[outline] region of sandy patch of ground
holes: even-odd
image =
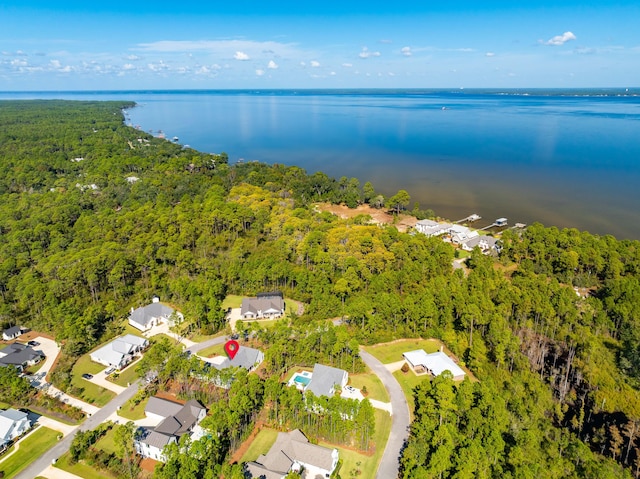
[[[318,203],[315,206],[318,211],[332,213],[344,219],[354,218],[359,215],[370,215],[374,224],[380,224],[395,225],[399,231],[406,232],[409,227],[413,227],[418,222],[417,218],[409,215],[401,214],[397,216],[388,213],[386,209],[375,209],[368,205],[360,205],[354,209],[349,208],[344,205],[336,205],[325,203]]]

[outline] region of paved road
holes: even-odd
[[[79,431],[85,431],[93,429],[103,422],[138,391],[139,379],[111,401],[74,430],[57,443],[54,447],[50,449],[14,478],[19,479],[32,479],[38,476],[51,464],[53,460],[58,458],[68,450],[75,435]]]
[[[388,441],[386,446],[377,472],[376,479],[388,479],[397,478],[399,474],[399,460],[401,451],[408,437],[410,421],[410,417],[408,405],[402,389],[395,378],[380,361],[362,349],[360,349],[360,356],[365,363],[380,379],[385,386],[390,396],[393,413],[392,418],[392,425]]]
[[[225,343],[227,341],[227,337],[224,335],[199,343],[193,345],[185,349],[193,354],[194,354],[208,347],[216,345]]]

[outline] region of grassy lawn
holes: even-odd
[[[198,355],[204,357],[212,357],[222,355],[226,355],[223,344],[219,344],[221,345],[214,345],[203,349],[198,352]]]
[[[285,298],[285,316],[289,316],[292,312],[293,313],[297,314],[300,304],[302,304],[301,302],[290,299]]]
[[[19,448],[15,453],[8,457],[0,463],[0,471],[4,471],[4,475],[5,479],[13,477],[56,443],[59,432],[40,426],[19,443]]]
[[[235,295],[229,295],[223,300],[222,305],[222,309],[225,310],[228,308],[240,308],[242,302],[243,296]]]
[[[96,405],[102,407],[115,397],[114,393],[90,382],[82,378],[82,374],[86,373],[94,375],[102,372],[105,368],[105,366],[91,361],[88,353],[79,358],[72,370],[72,375],[71,384],[76,387],[85,389],[80,398],[85,401]]]
[[[390,401],[388,394],[384,386],[378,377],[369,371],[368,373],[349,375],[349,382],[348,384],[358,389],[362,389],[365,385],[368,392],[367,398],[386,402]]]
[[[277,318],[279,319],[267,320],[256,320],[246,321],[238,320],[236,323],[236,330],[242,329],[239,323],[244,323],[247,328],[250,324],[254,323],[260,326],[261,328],[266,329],[273,327],[280,321],[285,318]]]
[[[229,334],[227,331],[223,330],[215,334],[209,335],[204,335],[197,332],[192,333],[188,338],[193,341],[197,343],[207,341],[207,340],[222,336]]]
[[[327,443],[320,442],[320,445],[338,449],[340,458],[343,462],[340,475],[344,479],[348,478],[350,470],[358,468],[357,463],[360,462],[360,467],[361,473],[358,477],[367,478],[374,478],[390,433],[392,421],[391,417],[388,413],[379,410],[375,410],[376,426],[373,442],[375,450],[373,455],[362,454],[355,451]]]
[[[133,406],[132,400],[128,400],[117,412],[118,415],[126,419],[134,421],[144,418],[145,414],[144,410],[148,401],[146,400],[141,401],[137,406]]]
[[[59,458],[55,464],[56,467],[85,479],[95,479],[112,478],[115,477],[104,471],[98,471],[92,467],[85,464],[81,461],[73,465],[69,464],[69,453],[67,452]]]
[[[255,437],[248,449],[242,457],[240,462],[247,462],[256,460],[260,454],[264,454],[268,452],[271,447],[275,442],[278,434],[278,431],[268,428],[263,428]]]
[[[140,376],[136,373],[137,364],[138,365],[137,361],[127,366],[123,371],[119,372],[117,378],[114,378],[114,375],[111,375],[110,380],[114,383],[118,385],[123,387],[127,387],[131,383],[135,382]]]
[[[96,449],[100,449],[108,453],[116,453],[115,434],[115,428],[119,426],[114,426],[101,438],[95,443]]]
[[[409,408],[412,421],[415,407],[415,402],[413,396],[413,389],[419,384],[424,381],[429,381],[431,377],[429,375],[417,376],[411,371],[404,373],[399,370],[393,373],[394,376],[398,381],[404,392]]]
[[[404,352],[420,349],[424,349],[426,353],[431,353],[439,351],[441,343],[437,340],[433,339],[407,339],[372,346],[368,346],[363,349],[385,364],[391,363],[402,360]]]

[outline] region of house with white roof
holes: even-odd
[[[145,458],[149,458],[164,462],[166,458],[163,453],[164,447],[171,443],[177,443],[180,437],[188,433],[193,439],[195,433],[199,438],[201,434],[197,431],[198,425],[206,415],[206,408],[196,400],[191,400],[183,404],[153,396],[145,408],[145,414],[150,418],[162,419],[156,427],[139,427],[134,438],[134,446],[138,454]]]
[[[139,354],[149,346],[149,341],[145,338],[140,337],[130,334],[128,334],[114,340],[102,347],[90,353],[91,360],[109,367],[114,367],[117,369],[121,369],[134,359],[135,356]]]
[[[329,478],[337,466],[339,458],[338,450],[311,444],[304,434],[298,429],[287,433],[279,432],[275,442],[266,455],[262,454],[254,461],[247,463],[245,467],[249,477],[258,479],[283,479],[290,471],[299,472],[303,471],[303,477],[308,479],[323,478]]]
[[[162,323],[168,323],[174,312],[179,318],[183,318],[182,313],[176,311],[172,308],[161,303],[156,295],[149,305],[135,309],[131,307],[131,310],[128,321],[130,325],[141,331],[146,331]]]
[[[403,356],[411,368],[418,374],[428,373],[434,376],[438,376],[447,370],[451,372],[454,380],[463,380],[466,373],[448,356],[444,352],[440,351],[434,353],[428,354],[422,349],[403,353]]]
[[[441,223],[431,220],[426,219],[416,222],[415,229],[419,232],[429,237],[436,236],[440,236],[448,233],[450,229],[453,225],[449,223]]]
[[[452,225],[449,231],[451,238],[452,243],[457,244],[461,244],[480,235],[476,230],[471,230],[470,228],[460,225]]]
[[[0,412],[0,448],[4,447],[9,442],[19,437],[29,430],[31,426],[31,422],[28,418],[27,413],[11,408]]]
[[[243,298],[241,306],[241,317],[244,319],[271,319],[278,318],[284,315],[285,311],[285,304],[283,296],[281,292],[271,292],[267,293],[260,293],[254,298]]]

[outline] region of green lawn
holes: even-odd
[[[229,308],[240,308],[242,302],[243,296],[235,295],[227,295],[225,299],[223,300],[222,305],[222,309],[225,310]]]
[[[100,449],[108,453],[116,453],[115,434],[115,429],[119,426],[114,426],[101,438],[95,443],[96,449]]]
[[[275,442],[278,434],[278,431],[268,428],[263,428],[256,436],[239,462],[247,462],[256,460],[260,454],[266,454]]]
[[[399,370],[393,373],[394,376],[398,381],[404,392],[410,410],[411,420],[413,420],[413,415],[415,407],[415,403],[413,395],[413,389],[419,384],[424,381],[428,381],[432,378],[429,375],[417,376],[411,371],[404,373]]]
[[[58,439],[59,432],[40,426],[23,440],[19,444],[18,450],[13,454],[0,462],[0,471],[4,471],[4,478],[8,479],[14,476],[54,445]]]
[[[105,366],[91,361],[89,354],[85,354],[79,358],[72,370],[72,375],[71,384],[76,387],[84,390],[80,397],[80,399],[93,404],[97,406],[102,407],[115,397],[114,393],[106,389],[92,383],[82,378],[82,374],[86,373],[94,375],[101,373],[105,368]]]
[[[120,386],[125,387],[134,382],[139,378],[139,375],[136,373],[137,363],[136,361],[128,366],[123,370],[119,372],[117,378],[114,378],[115,374],[110,376],[110,380],[114,383]]]
[[[137,406],[133,406],[132,400],[128,400],[117,412],[118,415],[126,419],[134,421],[144,418],[145,414],[144,410],[148,401],[146,400],[141,401]]]
[[[378,377],[369,371],[368,373],[358,374],[350,374],[348,384],[361,390],[363,386],[366,386],[368,393],[367,398],[385,402],[389,402],[390,400],[387,392],[384,386]]]
[[[85,479],[96,479],[113,478],[113,476],[106,471],[98,471],[92,467],[85,464],[81,461],[73,465],[69,464],[69,453],[67,452],[60,457],[55,464],[56,467]]]
[[[204,357],[212,357],[222,355],[226,355],[223,344],[219,344],[221,345],[214,345],[207,348],[203,349],[198,352],[198,355]]]
[[[373,442],[375,450],[373,455],[369,455],[363,454],[331,444],[320,442],[320,445],[338,449],[340,458],[343,462],[340,475],[344,479],[350,478],[349,473],[352,469],[358,468],[357,463],[360,462],[360,467],[361,472],[358,477],[365,478],[374,478],[390,433],[392,421],[391,417],[388,413],[375,409],[376,425],[376,430],[374,436]]]
[[[402,353],[419,349],[424,349],[426,353],[431,353],[439,351],[441,343],[437,340],[433,339],[407,339],[372,346],[368,346],[364,348],[366,352],[370,353],[384,364],[392,363],[403,359]]]

